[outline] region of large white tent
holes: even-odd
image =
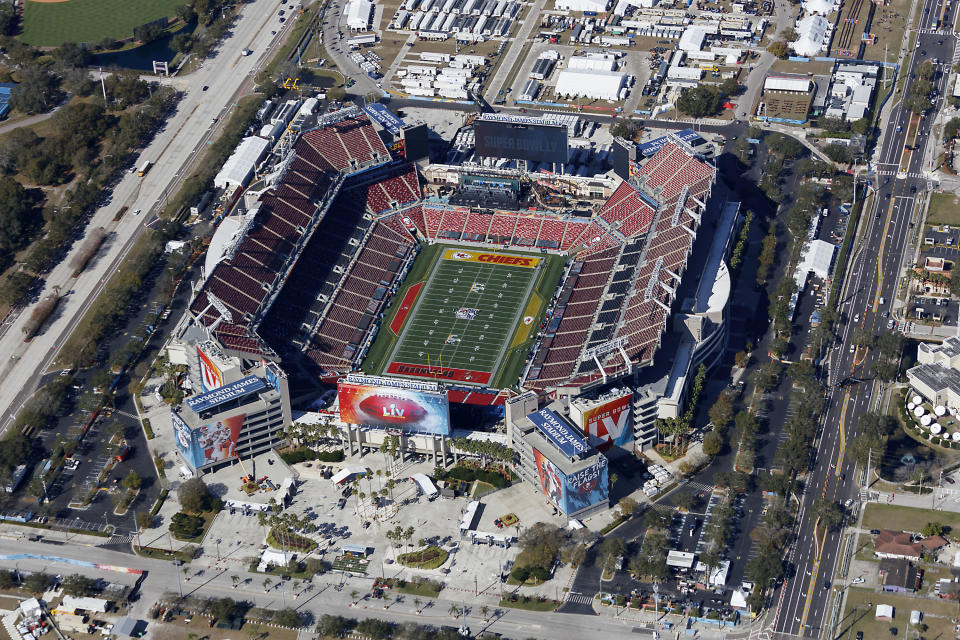
[[[804,0],[802,4],[804,13],[808,15],[813,14],[817,14],[825,16],[836,11],[839,7],[839,0]]]
[[[556,94],[560,96],[583,97],[615,101],[619,99],[619,93],[626,83],[626,73],[609,71],[568,69],[560,72],[556,87]]]
[[[799,36],[798,40],[790,45],[799,56],[814,56],[824,51],[829,40],[829,35],[831,28],[830,22],[820,15],[809,15],[798,21],[796,30]]]
[[[221,190],[230,185],[244,187],[253,175],[256,166],[270,147],[270,141],[256,136],[245,137],[224,164],[220,171],[214,178],[214,185]]]
[[[556,9],[560,11],[586,11],[605,12],[609,6],[609,0],[556,0]]]
[[[367,31],[369,27],[370,18],[372,10],[372,2],[369,0],[350,0],[345,7],[345,12],[347,15],[347,25],[352,31],[357,32]]]

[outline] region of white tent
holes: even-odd
[[[372,9],[372,2],[369,0],[350,0],[345,7],[345,12],[347,15],[347,25],[353,31],[366,31],[369,27],[370,17]]]
[[[609,0],[556,0],[556,9],[560,11],[586,11],[605,12],[609,6]]]
[[[245,137],[224,164],[220,171],[214,178],[214,183],[217,188],[224,189],[229,185],[244,187],[254,174],[255,167],[270,147],[270,141],[256,136]]]
[[[364,467],[356,466],[349,466],[344,468],[332,476],[331,480],[333,483],[338,485],[346,481],[355,475],[361,476],[366,474],[366,470]]]
[[[799,36],[798,40],[790,45],[799,56],[815,56],[824,50],[828,41],[831,28],[830,22],[818,15],[809,15],[798,21],[796,30]]]
[[[692,52],[700,51],[703,47],[703,45],[707,31],[705,27],[698,25],[691,25],[685,29],[679,40],[678,48],[683,51]]]
[[[804,14],[817,14],[825,16],[837,10],[839,5],[838,1],[832,0],[805,0],[802,4]]]
[[[439,493],[436,487],[429,477],[421,473],[416,473],[409,477],[411,477],[425,495],[431,497]]]
[[[619,99],[620,90],[626,85],[626,74],[621,72],[572,70],[568,69],[560,72],[558,78],[555,93],[560,96],[583,97],[615,101]]]
[[[808,243],[803,254],[802,258],[795,271],[795,280],[800,291],[802,289],[810,272],[824,280],[828,278],[836,246],[825,241],[817,239]]]
[[[614,71],[616,64],[616,58],[612,55],[590,55],[586,56],[574,56],[569,59],[567,69],[572,70],[601,71]]]

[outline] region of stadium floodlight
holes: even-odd
[[[628,355],[624,348],[629,345],[627,337],[622,337],[611,341],[605,342],[585,350],[584,355],[584,359],[593,359],[598,369],[603,377],[603,382],[606,383],[608,379],[608,375],[602,365],[600,358],[612,352],[617,351],[620,353],[629,374],[632,370],[632,364]]]
[[[202,319],[213,306],[219,313],[219,317],[206,329],[211,336],[220,323],[225,320],[229,323],[233,323],[233,315],[229,308],[216,296],[211,292],[206,292],[208,303],[206,307],[197,315],[197,319]]]

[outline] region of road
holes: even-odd
[[[852,463],[844,454],[846,443],[857,436],[857,418],[874,407],[881,384],[869,374],[874,355],[862,350],[851,351],[851,338],[855,326],[875,334],[886,332],[903,271],[905,253],[912,258],[913,225],[918,221],[917,198],[927,190],[925,158],[932,140],[926,133],[933,114],[922,120],[912,119],[901,103],[895,103],[875,164],[878,175],[873,178],[876,190],[871,206],[864,210],[858,243],[841,293],[840,310],[842,314],[840,344],[832,352],[826,378],[828,393],[822,432],[815,455],[816,465],[806,483],[807,491],[803,496],[796,542],[789,558],[793,576],[785,582],[775,601],[780,602],[773,629],[778,632],[809,637],[824,637],[829,628],[835,590],[831,585],[841,548],[841,533],[817,527],[813,506],[818,498],[841,503],[859,496],[859,477]],[[936,32],[920,30],[919,45],[904,72],[909,75],[903,93],[894,98],[899,100],[910,89],[917,64],[936,57],[950,67],[956,42],[952,31]],[[945,9],[941,0],[924,0],[919,20],[925,26]],[[940,74],[933,84],[940,92],[935,108],[941,108],[947,75]],[[837,382],[852,377],[866,381],[838,388]],[[945,24],[954,24],[956,8],[948,9]]]
[[[414,622],[438,626],[460,624],[447,612],[452,604],[462,606],[459,600],[430,600],[423,597],[423,611],[417,614],[412,596],[402,596],[403,601],[393,600],[385,612],[382,601],[360,600],[358,606],[352,606],[354,589],[360,594],[369,592],[372,582],[368,579],[347,579],[345,587],[339,590],[334,587],[343,578],[338,574],[317,575],[310,589],[302,589],[298,597],[289,582],[282,596],[276,583],[265,594],[263,586],[264,575],[235,571],[218,570],[215,565],[198,573],[197,565],[206,564],[204,560],[193,561],[186,575],[170,562],[136,557],[127,553],[95,547],[82,547],[69,542],[54,544],[21,540],[0,539],[0,553],[4,566],[16,567],[21,572],[43,571],[65,575],[77,573],[130,585],[136,580],[135,576],[73,565],[53,560],[10,557],[22,554],[39,554],[72,560],[145,570],[148,574],[141,586],[141,595],[130,614],[147,620],[148,607],[166,594],[177,594],[179,582],[185,596],[222,597],[246,600],[260,607],[279,609],[285,604],[312,614],[315,621],[323,614],[341,615],[357,618],[374,617],[398,622]],[[630,622],[593,614],[580,616],[559,616],[513,609],[503,609],[486,624],[480,615],[479,607],[467,606],[469,613],[465,621],[475,635],[488,631],[515,638],[537,637],[564,640],[577,640],[598,633],[607,638],[652,638],[652,632]],[[235,590],[232,585],[231,575],[237,575],[242,581]]]
[[[189,166],[205,149],[216,129],[234,107],[239,96],[253,89],[252,77],[260,67],[292,21],[281,24],[277,15],[280,0],[255,0],[244,5],[232,29],[232,34],[200,69],[186,78],[183,98],[164,128],[141,153],[139,162],[150,159],[156,163],[145,178],[138,178],[135,173],[126,173],[114,189],[111,202],[93,213],[87,229],[102,227],[113,234],[90,266],[75,279],[70,261],[84,241],[76,242],[72,250],[46,277],[43,297],[57,290],[66,294],[58,307],[56,316],[43,333],[28,343],[23,342],[21,329],[30,313],[30,306],[10,316],[0,329],[0,353],[5,353],[0,369],[0,431],[5,431],[53,362],[58,348],[74,329],[144,229],[144,223],[154,216],[185,175]],[[129,211],[117,222],[114,218],[123,205]],[[243,48],[253,49],[254,55],[241,56]],[[271,29],[278,32],[276,36],[270,36]],[[145,213],[133,215],[137,208]]]

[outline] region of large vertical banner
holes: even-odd
[[[565,477],[564,495],[565,513],[571,514],[598,503],[609,501],[608,461],[601,455],[597,463],[587,468],[576,472]]]
[[[195,441],[193,430],[186,424],[175,410],[171,410],[171,418],[177,447],[187,462],[195,469],[203,465],[202,455]]]
[[[191,429],[175,411],[170,411],[177,446],[187,462],[195,469],[211,463],[229,459],[235,456],[237,444],[246,414],[241,414],[215,422],[205,424],[196,429]]]
[[[537,449],[533,448],[534,455],[541,486],[543,492],[554,506],[562,510],[564,509],[563,493],[564,483],[564,476],[553,462],[548,459]]]
[[[236,447],[246,414],[241,414],[215,422],[204,424],[195,431],[194,436],[203,457],[203,464],[226,460],[236,455]]]
[[[582,428],[585,433],[602,441],[601,447],[608,447],[612,445],[623,446],[633,441],[633,426],[631,418],[632,392],[602,403],[584,412]]]
[[[198,345],[197,347],[200,367],[201,383],[204,391],[211,391],[223,386],[223,376],[220,370]]]

